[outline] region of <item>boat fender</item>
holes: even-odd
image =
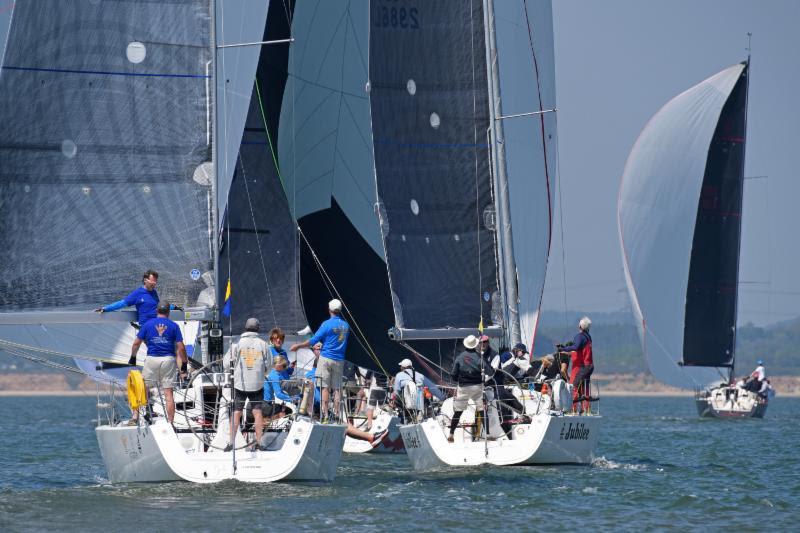
[[[137,370],[130,370],[127,381],[128,402],[131,409],[135,411],[146,405],[147,401],[144,381],[141,372]]]

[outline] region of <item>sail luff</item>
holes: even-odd
[[[211,231],[209,236],[211,240],[213,268],[212,306],[215,310],[219,309],[219,241],[219,224],[220,216],[218,212],[219,202],[217,197],[219,185],[219,177],[220,171],[218,162],[219,148],[218,106],[217,64],[218,60],[217,37],[217,0],[210,0],[210,15],[211,19],[210,30],[211,60],[211,71],[214,77],[211,81],[212,93],[211,103],[212,131],[211,162],[213,166],[213,174],[211,182],[210,201]]]

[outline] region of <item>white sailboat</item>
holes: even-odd
[[[696,406],[701,417],[764,417],[769,398],[735,386],[733,382],[735,358],[741,227],[743,197],[749,60],[721,71],[675,97],[651,118],[637,140],[627,161],[620,188],[618,212],[619,233],[627,284],[647,360],[654,375],[669,385],[696,389]]]
[[[286,15],[281,6],[253,0],[238,2],[195,0],[176,5],[147,2],[55,4],[35,1],[14,4],[0,71],[0,115],[7,126],[0,135],[0,191],[3,204],[0,239],[6,251],[1,261],[6,274],[0,295],[0,349],[76,358],[103,363],[126,363],[133,332],[127,322],[135,318],[131,312],[96,314],[86,310],[119,297],[120,284],[145,264],[160,271],[162,295],[188,309],[171,317],[182,321],[187,340],[196,337],[194,357],[208,363],[187,388],[175,387],[179,408],[173,427],[161,416],[129,426],[111,410],[106,423],[95,430],[111,482],[182,480],[213,482],[228,479],[266,482],[281,479],[332,480],[342,451],[344,426],[322,426],[298,416],[275,427],[265,451],[223,450],[229,431],[226,415],[231,386],[213,364],[223,350],[220,322],[220,237],[227,233],[225,256],[229,279],[238,255],[258,251],[263,278],[282,270],[290,283],[275,283],[272,289],[297,294],[297,248],[285,196],[271,194],[282,207],[269,209],[270,215],[288,217],[262,225],[250,207],[251,227],[238,229],[231,220],[244,209],[225,208],[237,182],[247,190],[249,182],[279,183],[279,171],[271,173],[246,146],[261,144],[262,157],[272,163],[264,138],[270,135],[260,102],[249,97],[260,89],[252,84],[269,35],[268,12]],[[268,299],[273,323],[294,326],[303,316],[299,298],[282,298]],[[231,233],[253,236],[251,243],[230,238]],[[277,258],[263,257],[265,241]],[[256,120],[262,127],[254,132],[246,125]]]
[[[523,340],[533,345],[550,244],[553,190],[551,181],[555,176],[555,89],[551,2],[517,3],[473,0],[455,3],[414,3],[414,8],[393,19],[386,3],[372,2],[370,44],[370,98],[379,214],[396,321],[389,335],[401,344],[428,339],[457,343],[467,335],[481,333],[515,344]],[[475,403],[471,403],[450,443],[446,432],[453,412],[451,398],[420,422],[399,427],[410,461],[417,471],[444,466],[585,463],[592,461],[602,419],[598,414],[579,416],[555,404],[552,395],[523,389],[517,384],[509,388],[524,406],[510,432],[501,431],[497,404],[485,389],[487,420],[479,437],[467,429],[474,417]]]

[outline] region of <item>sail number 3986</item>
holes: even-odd
[[[379,6],[379,12],[375,13],[374,22],[374,26],[378,28],[410,29],[415,30],[420,28],[419,19],[419,13],[416,7],[407,8],[405,7],[396,7]]]

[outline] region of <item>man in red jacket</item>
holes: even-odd
[[[589,332],[591,325],[591,321],[587,316],[580,319],[578,326],[579,331],[569,346],[572,364],[572,369],[570,375],[570,382],[573,387],[573,412],[577,411],[582,403],[582,411],[588,413],[590,410],[590,404],[589,400],[590,392],[590,379],[594,369],[593,362],[592,343],[592,339]]]

